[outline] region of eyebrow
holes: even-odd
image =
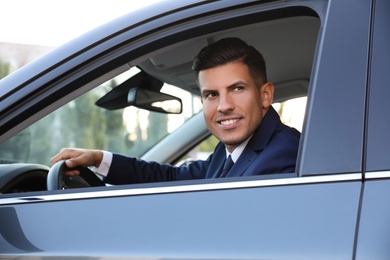
[[[244,81],[240,80],[237,81],[227,87],[228,88],[232,88],[236,87],[240,85],[248,85],[248,83]]]

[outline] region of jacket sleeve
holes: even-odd
[[[154,162],[149,162],[135,158],[128,157],[118,154],[113,154],[113,159],[108,173],[104,182],[116,185],[123,184],[141,183],[185,180],[200,179],[205,178],[209,163],[212,157],[212,154],[206,161],[198,160],[182,166],[177,167],[167,164],[161,164]]]

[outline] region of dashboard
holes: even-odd
[[[11,164],[0,165],[0,194],[16,193],[25,192],[38,191],[42,191],[47,190],[46,184],[47,176],[48,172],[50,168],[44,165],[36,164],[15,163]]]

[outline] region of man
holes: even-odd
[[[198,161],[179,167],[144,161],[138,159],[96,150],[74,149],[62,149],[60,153],[52,158],[52,163],[66,158],[66,165],[71,168],[79,165],[84,166],[96,166],[98,174],[105,176],[105,182],[115,184],[137,183],[225,177],[245,176],[265,174],[294,172],[300,135],[298,131],[281,123],[279,116],[272,106],[274,87],[267,79],[265,62],[262,56],[256,49],[237,38],[226,38],[204,48],[195,58],[193,68],[200,89],[205,121],[208,128],[220,141],[212,155],[205,161]],[[229,161],[232,166],[230,170],[223,171],[225,161]],[[68,171],[69,175],[78,174],[78,170]]]

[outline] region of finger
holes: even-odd
[[[63,148],[60,152],[51,158],[51,164],[53,164],[61,160],[66,160],[76,158],[80,156],[81,154],[81,152],[79,150],[67,148]],[[72,159],[73,162],[69,162],[69,163],[73,163],[73,166],[71,167],[75,167],[77,164],[77,160],[75,163]]]
[[[69,153],[68,149],[61,149],[61,151],[57,154],[51,158],[50,162],[52,163],[50,164],[55,164],[57,162],[61,160],[67,159],[71,157]]]
[[[80,173],[80,171],[78,170],[68,170],[61,173],[66,176],[72,176],[79,175]]]
[[[65,159],[65,163],[68,168],[73,168],[77,166],[75,162],[73,162],[75,161],[71,159],[67,159],[66,161]]]

